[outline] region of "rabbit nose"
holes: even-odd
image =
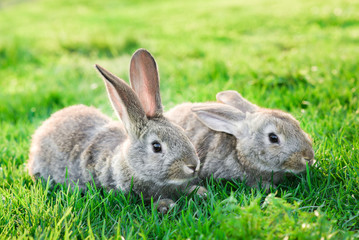
[[[313,160],[314,156],[314,150],[312,149],[308,149],[304,151],[303,152],[303,157],[305,160],[311,162],[309,161]]]
[[[196,170],[196,166],[194,165],[187,165],[187,167],[191,169],[191,170],[195,172]]]
[[[307,161],[309,166],[311,166],[316,162],[315,159],[311,158],[313,159],[304,158],[305,161]]]
[[[303,152],[303,157],[306,162],[308,162],[309,167],[310,166],[313,165],[315,161],[314,158],[314,150],[312,149],[308,149],[304,151]]]
[[[196,170],[196,166],[194,165],[187,165],[188,168],[189,166],[190,170],[191,168],[194,173]]]
[[[198,172],[199,168],[199,166],[190,164],[188,165],[184,165],[184,171],[188,174],[193,174],[197,172]]]

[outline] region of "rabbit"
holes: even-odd
[[[114,121],[95,108],[82,105],[70,106],[55,113],[38,128],[32,138],[32,142],[27,166],[31,177],[49,179],[56,183],[78,183],[79,188],[86,189],[86,184],[94,182],[96,186],[101,186],[105,188],[119,190],[128,195],[131,189],[137,194],[143,194],[144,199],[148,200],[152,197],[157,201],[157,208],[159,212],[166,213],[175,203],[173,198],[178,198],[181,193],[189,194],[196,189],[199,195],[207,193],[204,187],[188,186],[191,181],[196,178],[200,165],[199,159],[193,145],[180,127],[167,120],[163,115],[160,93],[158,72],[156,62],[150,53],[143,49],[138,49],[132,57],[130,67],[130,78],[136,89],[140,89],[138,96],[125,82],[98,65],[95,66],[104,79],[109,99],[116,114],[123,121]]]
[[[183,103],[166,112],[165,116],[171,121],[181,126],[196,148],[201,162],[199,178],[204,179],[209,178],[212,174],[215,179],[224,179],[231,180],[236,179],[245,180],[246,184],[252,187],[264,188],[268,191],[271,186],[275,187],[287,173],[300,173],[306,169],[306,164],[313,165],[314,161],[314,154],[311,137],[301,129],[298,121],[291,115],[282,111],[262,108],[246,100],[237,91],[229,90],[216,94],[217,102],[199,103]]]

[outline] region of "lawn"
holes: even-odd
[[[115,239],[188,239],[350,239],[359,238],[359,3],[353,0],[295,0],[291,1],[269,0],[194,0],[173,1],[57,0],[0,0],[0,239],[19,238],[54,239],[62,238]],[[92,187],[85,194],[60,184],[50,188],[46,181],[33,182],[25,168],[32,134],[39,125],[54,112],[64,107],[79,103],[96,106],[108,115],[115,117],[108,100],[103,83],[93,66],[98,63],[127,81],[131,54],[138,48],[146,48],[155,56],[160,69],[162,102],[167,110],[184,101],[213,101],[217,92],[229,89],[236,90],[249,100],[261,106],[288,111],[300,120],[302,128],[313,137],[316,163],[306,174],[290,177],[269,193],[248,187],[240,181],[226,182],[208,181],[204,183],[209,190],[208,199],[182,197],[175,208],[166,215],[158,214],[151,203],[144,203],[140,197]]]

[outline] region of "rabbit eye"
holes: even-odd
[[[153,143],[152,141],[153,151],[156,153],[158,153],[162,151],[161,145],[158,141],[154,141]]]
[[[271,143],[279,143],[279,138],[276,134],[272,133],[269,133],[269,139]]]

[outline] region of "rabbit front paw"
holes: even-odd
[[[166,214],[175,204],[175,202],[173,200],[169,199],[160,199],[159,201],[158,199],[157,206],[157,211],[163,214]]]
[[[203,198],[203,199],[207,199],[207,191],[208,193],[207,189],[201,186],[193,185],[195,186],[191,186],[188,192],[188,194],[190,194],[194,191],[196,191],[196,195],[197,195]]]

